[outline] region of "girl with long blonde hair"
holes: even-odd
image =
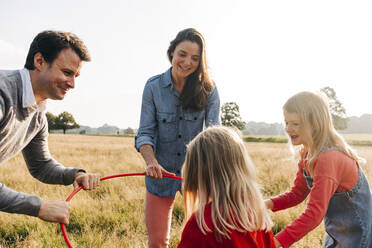
[[[255,169],[248,155],[244,143],[237,132],[225,127],[209,127],[193,139],[187,147],[186,157],[182,172],[184,179],[183,191],[186,210],[187,223],[183,231],[181,241],[178,247],[275,247],[271,230],[272,223],[256,180]]]
[[[323,242],[323,247],[347,247],[372,248],[372,200],[370,188],[367,180],[359,164],[363,161],[338,133],[334,128],[328,104],[326,97],[320,94],[309,92],[301,92],[288,99],[283,108],[286,131],[293,146],[300,146],[301,159],[298,164],[298,171],[292,189],[288,192],[265,201],[268,208],[277,211],[292,207],[300,203],[310,194],[310,197],[305,212],[275,236],[278,247],[288,247],[319,225],[324,218],[326,233]]]

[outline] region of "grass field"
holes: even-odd
[[[97,190],[88,192],[82,191],[71,200],[72,211],[69,224],[67,228],[70,239],[74,247],[146,247],[146,231],[144,221],[143,212],[145,189],[143,177],[127,177],[103,181]],[[116,137],[73,135],[55,135],[50,135],[49,142],[50,149],[55,158],[66,166],[80,167],[92,172],[105,176],[121,173],[136,172],[143,172],[145,165],[139,153],[134,150],[132,137]],[[285,191],[291,187],[297,168],[296,163],[289,151],[287,144],[279,143],[256,143],[250,142],[246,144],[252,159],[257,168],[260,182],[265,197],[269,197]],[[0,244],[4,247],[66,247],[58,224],[44,222],[36,218],[0,212]],[[0,168],[0,182],[15,190],[41,196],[45,200],[64,200],[73,191],[72,186],[45,185],[32,178],[27,171],[22,155],[18,155]],[[170,247],[176,247],[180,237],[184,216],[182,198],[178,195],[176,199],[173,215]],[[271,215],[275,223],[273,231],[277,232],[299,215],[306,205],[302,204],[294,208]],[[321,225],[292,247],[320,248],[324,230]],[[369,181],[372,182],[372,146],[354,146],[360,155],[367,159],[368,163],[362,166]],[[363,137],[352,137],[356,140],[363,140]]]

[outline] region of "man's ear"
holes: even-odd
[[[47,62],[45,60],[43,56],[40,52],[39,52],[34,55],[34,66],[36,70],[41,71],[47,66]]]

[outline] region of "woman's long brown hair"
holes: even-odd
[[[208,96],[214,87],[214,83],[210,78],[208,72],[208,68],[206,58],[205,46],[205,42],[203,36],[196,30],[192,28],[188,28],[179,32],[174,40],[171,41],[167,53],[170,62],[172,62],[173,57],[172,54],[179,43],[186,40],[197,43],[200,49],[200,61],[196,70],[186,78],[186,83],[181,93],[181,103],[184,109],[188,108],[196,110],[200,110],[207,106],[208,102]]]

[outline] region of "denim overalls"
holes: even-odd
[[[346,192],[334,193],[330,199],[326,215],[324,219],[326,232],[323,243],[323,248],[372,248],[372,197],[368,182],[362,170],[358,165],[359,169],[357,182],[352,189]],[[309,188],[312,189],[313,178],[307,175],[306,170],[303,168],[303,174]],[[329,149],[336,150],[340,150],[336,147],[323,147],[321,153]]]

